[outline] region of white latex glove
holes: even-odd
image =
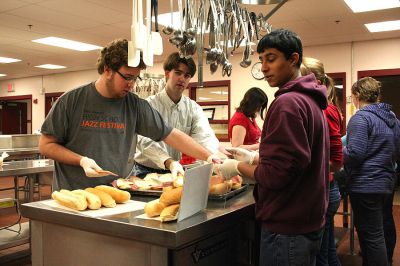
[[[184,170],[182,166],[179,162],[175,161],[174,161],[170,164],[169,169],[174,179],[175,180],[179,174],[183,176],[184,176]]]
[[[233,158],[239,161],[245,162],[250,164],[252,165],[257,154],[257,152],[255,151],[250,151],[242,148],[231,147],[225,149],[232,154]]]
[[[102,168],[98,166],[96,162],[94,160],[87,157],[82,157],[80,161],[80,166],[82,167],[85,172],[86,176],[91,177],[100,177],[108,175],[107,173],[100,173],[96,172],[103,169]]]
[[[221,158],[217,155],[216,154],[212,154],[207,158],[207,162],[210,163],[215,163],[213,164],[217,163],[220,164],[218,163],[222,163],[222,162]]]
[[[238,165],[239,161],[232,159],[225,159],[222,164],[214,164],[213,167],[213,171],[226,179],[228,179],[232,177],[237,175],[241,175],[241,174],[238,169]]]

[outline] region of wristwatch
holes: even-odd
[[[260,80],[264,79],[264,76],[261,70],[261,66],[262,66],[261,62],[259,62],[255,63],[252,67],[251,71],[253,78],[257,79],[255,80]]]

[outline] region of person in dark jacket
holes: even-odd
[[[323,111],[327,106],[326,87],[317,83],[314,74],[301,77],[300,68],[302,60],[302,44],[299,37],[293,32],[281,28],[266,35],[260,40],[257,49],[262,65],[262,71],[269,86],[279,88],[267,113],[262,132],[259,153],[247,151],[240,148],[227,148],[232,154],[235,159],[226,159],[221,165],[215,165],[215,170],[220,172],[224,177],[230,177],[240,173],[246,176],[255,178],[254,196],[256,203],[256,218],[261,222],[262,226],[260,249],[260,265],[315,265],[316,256],[319,251],[323,231],[328,200],[329,180],[329,134],[328,127]]]
[[[359,109],[351,118],[348,124],[346,146],[344,150],[344,166],[348,178],[347,183],[350,199],[354,214],[354,221],[358,236],[363,258],[363,265],[388,265],[388,261],[384,237],[383,214],[385,202],[393,190],[395,183],[395,161],[399,158],[400,142],[400,130],[399,123],[395,115],[391,110],[391,105],[379,102],[381,86],[380,82],[370,77],[365,77],[353,84],[351,91],[354,105]]]

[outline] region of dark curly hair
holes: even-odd
[[[261,118],[264,119],[264,115],[263,114],[268,104],[268,98],[265,92],[259,88],[257,87],[251,87],[245,94],[243,98],[240,103],[240,105],[236,110],[241,112],[245,114],[247,117],[256,118],[256,114],[259,110],[260,112]]]
[[[163,64],[163,67],[164,71],[170,71],[174,69],[178,69],[180,63],[184,64],[188,67],[189,71],[189,73],[191,76],[192,77],[195,75],[196,71],[196,65],[193,59],[191,58],[185,59],[187,58],[182,58],[180,57],[178,52],[173,52],[175,53],[170,54]]]
[[[369,103],[375,103],[379,101],[381,96],[381,82],[378,81],[371,77],[364,77],[354,83],[351,89],[351,93],[357,96],[359,100]]]
[[[111,70],[116,71],[120,69],[123,66],[128,64],[128,41],[125,39],[117,39],[107,44],[107,46],[102,49],[100,54],[97,60],[97,64],[96,64],[99,75],[104,72],[104,66],[108,66]],[[140,53],[140,62],[137,67],[141,69],[145,69],[146,67],[145,63],[143,62],[142,53]]]

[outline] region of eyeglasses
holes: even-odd
[[[139,79],[139,81],[143,80],[139,77],[141,76],[130,76],[128,77],[124,75],[117,70],[115,72],[119,74],[123,79],[129,82],[130,81],[136,82],[137,79]]]

